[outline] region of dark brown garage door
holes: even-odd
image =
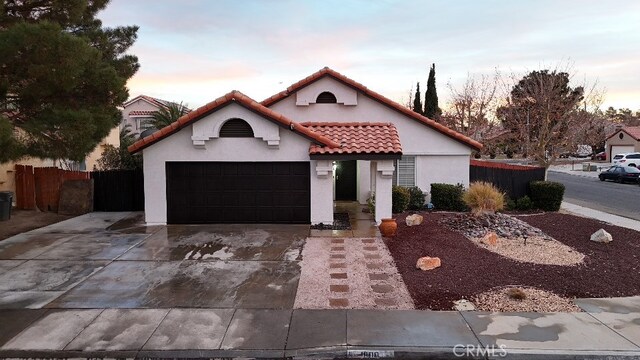
[[[166,162],[167,197],[167,223],[177,224],[218,223],[310,223],[310,168],[308,162]]]

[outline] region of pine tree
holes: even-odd
[[[436,120],[440,119],[441,111],[438,105],[438,99],[436,87],[435,72],[435,64],[432,64],[432,67],[430,68],[426,93],[425,91],[425,96],[424,115],[429,118]]]
[[[81,161],[120,121],[121,114],[117,107],[128,98],[126,82],[137,70],[139,65],[136,57],[125,53],[136,39],[137,26],[103,28],[100,20],[95,17],[97,12],[105,8],[109,0],[51,0],[31,1],[5,0],[0,7],[0,128],[0,151],[2,160],[14,159],[24,156]]]
[[[416,91],[413,104],[413,111],[418,112],[416,113],[422,114],[422,110],[421,97],[419,82],[417,84]]]

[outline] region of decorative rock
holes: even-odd
[[[613,241],[612,235],[603,229],[600,229],[591,235],[590,240],[595,242],[604,243],[608,243],[612,241]]]
[[[406,225],[409,226],[413,226],[420,225],[423,221],[423,216],[422,216],[418,214],[414,214],[406,217]]]
[[[476,309],[475,305],[471,302],[465,299],[460,299],[462,300],[454,301],[454,310],[459,311],[475,311]]]
[[[441,266],[441,262],[440,258],[436,257],[420,257],[417,262],[416,267],[424,271],[431,270],[432,270]]]
[[[492,232],[488,232],[481,240],[482,243],[492,246],[496,246],[498,241],[498,237],[496,233]]]

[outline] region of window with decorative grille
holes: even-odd
[[[337,99],[336,99],[335,95],[330,92],[321,92],[323,93],[319,94],[316,100],[316,103],[337,103]]]
[[[393,179],[393,185],[397,185],[405,187],[411,187],[415,186],[415,160],[416,160],[415,156],[403,156],[400,160],[395,160],[395,166],[396,170]]]
[[[245,121],[241,119],[230,119],[224,123],[220,130],[219,137],[254,137],[254,133],[250,125]]]

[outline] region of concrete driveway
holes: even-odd
[[[300,273],[298,261],[305,238],[309,235],[309,226],[299,225],[179,225],[144,227],[141,213],[92,213],[16,236],[0,242],[0,309],[42,308],[227,308],[292,309]]]

